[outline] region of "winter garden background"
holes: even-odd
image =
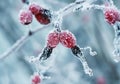
[[[106,22],[102,11],[100,10],[92,10],[94,9],[90,10],[78,11],[67,14],[63,19],[62,25],[62,29],[67,30],[68,30],[74,34],[78,45],[83,48],[84,47],[90,46],[93,50],[97,52],[97,55],[93,56],[90,56],[89,52],[85,51],[84,55],[85,55],[87,62],[89,66],[93,71],[93,76],[90,76],[84,73],[83,67],[80,61],[73,55],[71,50],[65,47],[60,44],[56,47],[52,53],[51,57],[45,61],[45,64],[37,65],[28,62],[27,58],[31,56],[38,56],[39,52],[40,54],[45,45],[48,33],[53,29],[53,26],[49,26],[45,28],[33,35],[23,44],[19,50],[14,51],[7,57],[1,60],[0,61],[0,84],[31,84],[31,76],[37,71],[36,66],[38,66],[42,71],[44,69],[43,74],[46,78],[42,80],[40,84],[120,84],[120,68],[119,61],[117,64],[113,59],[113,55],[112,53],[114,49],[113,41],[115,36],[115,33],[113,28],[110,24]],[[19,11],[23,8],[25,4],[20,0],[0,0],[0,55],[4,52],[14,44],[21,37],[26,34],[29,28],[31,28],[31,30],[42,27],[43,25],[38,22],[34,18],[31,25],[27,25],[27,26],[21,24],[18,17],[19,13]],[[37,2],[37,3],[45,8],[55,11],[60,10],[58,9],[63,8],[69,4],[74,2],[76,0],[30,0]],[[93,3],[98,5],[103,4],[107,1],[110,1],[108,0],[88,0],[90,1],[94,1]],[[120,8],[120,0],[113,0],[115,5],[119,10]],[[48,66],[52,66],[50,67],[48,69]]]

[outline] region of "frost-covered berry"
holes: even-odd
[[[59,42],[59,33],[54,31],[54,32],[49,33],[48,37],[47,38],[47,46],[48,46],[53,48],[57,46]]]
[[[34,74],[32,78],[32,84],[40,84],[41,80],[41,78],[39,74]]]
[[[41,10],[37,15],[36,13],[35,17],[39,23],[44,24],[45,25],[50,23],[51,21],[51,12],[48,10],[46,9]]]
[[[37,14],[42,10],[44,9],[37,4],[36,3],[32,3],[31,5],[30,3],[29,10],[35,15]]]
[[[60,43],[69,48],[71,48],[75,46],[76,44],[76,38],[75,37],[71,32],[67,31],[62,31],[59,36],[60,42]]]
[[[22,24],[27,25],[31,23],[33,18],[31,11],[27,10],[21,10],[19,15],[19,19]]]
[[[108,23],[113,24],[117,21],[119,21],[120,19],[120,15],[119,11],[115,8],[106,7],[104,11],[104,13],[105,19],[106,19]]]

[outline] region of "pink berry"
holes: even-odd
[[[32,3],[29,7],[29,10],[35,15],[39,13],[43,8],[42,8],[37,4],[36,3]]]
[[[33,18],[31,11],[27,10],[21,10],[19,15],[19,19],[22,24],[27,25],[31,23]]]
[[[53,32],[49,33],[47,40],[47,46],[51,47],[52,48],[56,47],[59,43],[59,33],[57,32]]]
[[[60,42],[65,46],[69,48],[71,48],[75,46],[76,44],[76,38],[75,37],[71,32],[67,31],[62,31],[59,36]]]
[[[106,81],[104,77],[98,77],[96,82],[98,83],[96,84],[106,84]]]
[[[104,12],[105,19],[106,19],[108,23],[113,24],[117,21],[119,21],[120,17],[120,14],[118,10],[114,8],[106,7],[105,11]]]
[[[40,84],[41,80],[40,76],[38,75],[40,74],[35,74],[32,78],[32,84]]]

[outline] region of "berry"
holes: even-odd
[[[27,25],[31,23],[33,18],[31,11],[27,10],[21,10],[19,15],[19,19],[22,24]]]
[[[34,15],[38,14],[43,8],[41,8],[38,4],[34,3],[32,3],[31,5],[30,3],[29,9]]]
[[[53,32],[49,33],[47,40],[47,46],[52,47],[53,48],[57,46],[59,42],[59,33],[57,32]]]
[[[115,22],[120,20],[120,14],[118,10],[114,8],[109,8],[111,7],[108,8],[107,6],[104,12],[105,19],[106,19],[109,24],[114,24]]]
[[[104,77],[98,77],[96,82],[98,83],[96,84],[106,84],[106,81]]]
[[[40,84],[41,80],[40,76],[38,75],[40,74],[34,74],[32,78],[32,84]]]
[[[76,38],[75,37],[71,32],[67,31],[62,31],[59,36],[59,37],[61,44],[62,44],[67,47],[70,48],[74,47],[76,44]]]
[[[49,10],[45,9],[41,10],[37,15],[36,13],[35,17],[39,23],[44,24],[49,24],[50,23],[51,15]]]

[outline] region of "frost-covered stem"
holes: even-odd
[[[80,6],[75,8],[74,10],[73,8],[74,13],[75,11],[79,11],[83,10],[81,11],[87,10],[91,10],[91,9],[95,10],[98,9],[103,11],[105,8],[105,6],[103,5],[99,5],[91,4],[90,6],[90,4],[86,6],[85,4],[81,4]]]
[[[84,55],[82,54],[77,54],[78,58],[81,62],[83,66],[84,70],[84,72],[90,76],[93,76],[93,73],[91,68],[89,68],[89,67],[86,60]]]
[[[113,5],[114,5],[114,4],[113,0],[109,0],[110,4]]]
[[[85,2],[85,0],[80,0],[82,1],[74,2],[66,6],[58,11],[57,14],[59,14],[63,16],[67,14],[66,12],[68,12],[72,11],[72,8],[76,7],[76,6],[81,4]]]
[[[98,9],[102,10],[106,8],[105,7],[104,5],[90,5],[90,9]]]
[[[91,67],[90,69],[87,63],[86,59],[83,53],[83,50],[90,49],[90,50],[92,49],[88,48],[84,49],[84,47],[81,51],[81,48],[77,45],[75,46],[72,48],[71,47],[72,52],[81,62],[83,66],[84,70],[84,72],[90,76],[93,76],[93,73]],[[94,53],[92,51],[90,52]]]
[[[11,48],[6,51],[1,55],[0,56],[0,60],[1,60],[7,57],[13,52],[20,48],[28,38],[29,37],[28,33],[27,35],[25,35],[18,40],[17,41]]]
[[[112,27],[114,27],[115,33],[114,44],[113,42],[114,46],[114,50],[113,53],[115,57],[115,61],[118,62],[120,61],[120,23],[119,22],[115,22],[117,23]]]
[[[92,50],[92,48],[88,46],[89,47],[81,48],[81,51],[86,50],[88,50],[91,56],[93,56],[97,55],[97,52]]]
[[[45,26],[44,26],[34,30],[29,31],[26,35],[22,36],[19,40],[17,40],[15,44],[10,48],[2,54],[0,56],[0,60],[2,60],[9,56],[9,55],[19,49],[27,40],[27,39],[35,33],[43,29],[47,28],[50,24]]]

